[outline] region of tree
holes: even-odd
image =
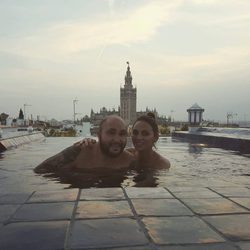
[[[24,115],[22,109],[20,109],[19,113],[19,117],[18,118],[22,120],[24,119]]]

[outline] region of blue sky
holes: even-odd
[[[137,111],[143,110],[147,107],[157,109],[159,114],[168,116],[172,113],[175,120],[187,120],[187,109],[196,102],[205,109],[204,118],[210,120],[226,120],[226,112],[234,112],[236,120],[250,120],[250,0],[151,0],[90,0],[46,0],[42,1],[24,0],[0,0],[0,112],[5,112],[15,117],[24,104],[31,104],[26,109],[28,115],[60,119],[73,119],[73,100],[77,97],[76,112],[81,113],[78,117],[90,113],[91,108],[97,111],[104,106],[117,109],[119,102],[119,91],[124,82],[127,61],[130,61],[133,83],[137,88]]]

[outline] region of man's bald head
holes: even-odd
[[[114,122],[118,122],[124,125],[125,129],[126,127],[124,120],[119,116],[117,115],[109,115],[107,116],[100,122],[99,129],[99,134],[101,134],[103,126],[105,125],[103,124],[109,123],[107,124],[112,124]]]

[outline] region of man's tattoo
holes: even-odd
[[[63,168],[67,168],[69,165],[71,163],[76,159],[79,154],[81,150],[81,147],[78,145],[74,145],[67,148],[61,152],[56,155],[49,158],[36,167],[34,171],[37,173],[44,173],[53,172],[59,170]]]
[[[63,163],[66,164],[72,162],[76,159],[79,154],[81,150],[80,146],[78,147],[74,146],[70,146],[72,147],[69,147],[62,151],[63,157]]]

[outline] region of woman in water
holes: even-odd
[[[132,141],[135,149],[127,149],[135,155],[136,166],[143,167],[147,167],[161,169],[165,169],[170,167],[170,161],[159,154],[159,153],[154,150],[155,144],[159,138],[159,131],[158,126],[155,120],[155,117],[153,113],[149,113],[146,115],[144,115],[137,118],[132,127]]]

